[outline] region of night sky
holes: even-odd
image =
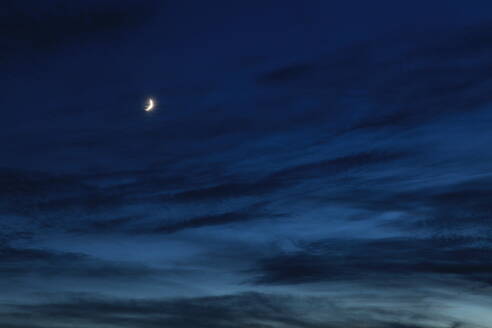
[[[492,5],[491,1],[289,0],[236,1],[174,0],[3,0],[0,9],[0,328],[492,328]],[[149,97],[158,104],[152,112],[144,110]]]

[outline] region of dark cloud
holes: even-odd
[[[391,319],[391,313],[387,313],[388,318],[377,319],[374,312],[339,308],[333,300],[316,297],[307,297],[254,293],[186,299],[158,300],[128,300],[96,298],[80,298],[63,302],[32,305],[12,305],[0,320],[6,324],[21,325],[26,321],[38,323],[39,327],[48,327],[52,324],[60,322],[70,322],[75,328],[90,325],[106,325],[110,327],[136,327],[149,328],[166,326],[181,327],[256,327],[260,328],[275,327],[330,328],[354,327],[362,325],[371,328],[422,328],[428,326],[417,324],[407,324]],[[315,308],[322,309],[324,314],[320,317],[312,314]],[[331,317],[338,314],[339,318]]]
[[[160,327],[164,324],[176,327],[188,327],[193,324],[202,327],[240,327],[245,324],[254,322],[262,318],[271,320],[281,316],[274,310],[283,310],[281,304],[277,305],[268,297],[259,294],[246,294],[248,295],[201,298],[188,300],[152,301],[90,300],[81,300],[67,303],[51,304],[32,306],[24,306],[16,307],[17,312],[13,312],[7,316],[13,321],[21,321],[15,319],[16,315],[24,314],[30,317],[30,320],[51,322],[59,320],[70,321],[80,325],[89,324],[106,324],[111,326],[132,327],[136,325],[140,327]],[[278,318],[282,321],[298,321],[294,319],[286,319]]]
[[[134,1],[128,0],[119,2],[117,6],[110,1],[75,3],[68,3],[61,1],[46,1],[41,4],[36,1],[22,1],[6,0],[4,4],[2,14],[2,28],[0,32],[0,41],[6,50],[2,54],[4,61],[10,54],[27,55],[32,52],[51,50],[70,44],[75,44],[88,41],[103,40],[109,36],[116,37],[111,32],[121,33],[143,24],[153,16],[159,6],[156,1],[147,2],[143,5]]]
[[[230,212],[214,215],[209,215],[188,219],[177,223],[164,225],[159,227],[152,230],[156,233],[172,233],[183,230],[203,227],[228,224],[236,222],[241,222],[253,220],[259,218],[259,215],[243,211],[236,212]]]
[[[143,217],[135,216],[126,216],[112,219],[99,220],[86,224],[81,227],[68,228],[67,230],[74,233],[91,234],[105,234],[119,232],[126,230],[128,225],[143,219]]]
[[[416,239],[386,239],[370,240],[364,239],[340,240],[300,243],[301,250],[261,260],[253,271],[257,273],[258,277],[255,282],[259,284],[288,284],[309,283],[323,281],[367,280],[372,281],[382,280],[386,281],[406,279],[418,279],[419,275],[434,275],[435,277],[456,276],[467,279],[492,283],[492,264],[487,255],[490,251],[489,240],[485,240],[485,246],[477,246],[477,240],[473,238],[425,239]]]
[[[482,24],[472,24],[465,27],[454,28],[438,33],[419,39],[421,46],[417,47],[413,47],[409,54],[419,59],[435,60],[442,62],[454,61],[457,59],[465,59],[476,58],[489,53],[492,51],[491,42],[492,35],[490,31],[491,22],[486,22]],[[480,58],[487,61],[487,58]]]
[[[134,265],[129,263],[105,261],[84,254],[76,253],[59,252],[47,250],[22,248],[7,247],[0,248],[0,274],[5,279],[11,277],[16,277],[16,279],[37,277],[45,279],[49,278],[68,279],[88,279],[94,281],[104,281],[110,279],[113,281],[135,281],[135,279],[150,279],[158,274],[158,271],[143,265]]]
[[[2,168],[0,171],[0,192],[2,196],[10,199],[15,198],[30,197],[28,196],[57,192],[63,193],[74,189],[79,190],[85,188],[77,180],[71,176],[59,176],[42,172],[36,172],[21,170],[10,168]]]
[[[392,117],[396,115],[416,124],[421,124],[428,120],[458,112],[467,112],[479,108],[492,102],[488,90],[492,82],[490,75],[492,63],[485,54],[491,49],[487,45],[487,40],[491,38],[487,25],[483,26],[449,31],[445,33],[434,32],[428,39],[422,37],[416,41],[413,37],[408,39],[408,45],[404,46],[407,50],[396,54],[380,72],[373,72],[368,82],[368,100],[383,108],[387,108],[396,113],[386,114]],[[378,120],[374,117],[368,120]]]
[[[295,64],[280,68],[264,74],[257,80],[261,83],[267,83],[271,84],[288,82],[291,80],[296,80],[300,78],[308,78],[310,74],[315,68],[307,64]]]
[[[400,182],[404,184],[405,180],[393,182],[381,181],[380,185],[388,188],[370,188],[353,186],[337,195],[329,196],[320,201],[349,203],[353,206],[377,213],[388,211],[400,211],[408,214],[408,219],[404,221],[399,220],[389,224],[407,230],[421,229],[424,231],[439,234],[456,234],[467,230],[479,235],[488,235],[492,228],[492,209],[489,200],[492,195],[491,182],[489,178],[473,179],[459,183],[417,188],[410,191],[401,191],[397,189]]]
[[[353,154],[337,158],[319,162],[306,164],[284,169],[271,175],[268,179],[285,181],[306,179],[311,178],[322,178],[326,176],[335,175],[339,173],[354,169],[367,168],[374,165],[391,163],[406,158],[410,153],[400,152],[371,151]]]
[[[399,129],[418,126],[446,115],[467,112],[478,109],[492,102],[489,91],[492,84],[491,75],[492,62],[486,54],[491,51],[487,42],[491,37],[488,24],[461,29],[453,28],[445,32],[435,31],[426,36],[407,35],[396,39],[387,39],[356,44],[338,50],[332,54],[304,62],[298,62],[258,75],[258,82],[275,85],[283,90],[284,97],[290,99],[294,93],[297,98],[308,98],[306,94],[321,101],[331,100],[331,104],[326,103],[325,111],[335,113],[335,115],[315,115],[317,121],[328,122],[336,117],[340,131],[364,128],[378,129],[388,127]],[[348,98],[376,109],[365,113],[352,108],[346,109],[352,112],[350,127],[346,127],[343,121],[345,104]]]
[[[307,164],[295,165],[285,168],[279,169],[255,182],[242,183],[240,182],[223,184],[205,188],[187,191],[173,195],[171,199],[182,201],[194,201],[212,199],[220,199],[233,197],[250,196],[260,196],[280,190],[311,179],[323,179],[333,177],[341,173],[354,169],[367,169],[374,165],[383,165],[406,158],[410,153],[403,152],[375,151],[373,152],[364,152]]]
[[[447,67],[435,67],[429,63],[429,67],[419,67],[399,74],[385,82],[385,85],[371,93],[375,97],[375,101],[384,105],[394,107],[403,105],[409,111],[423,111],[415,115],[432,118],[445,113],[475,109],[487,104],[492,101],[487,91],[491,84],[489,68],[484,62],[479,65],[468,67],[455,67],[456,64],[452,64]]]
[[[265,217],[265,213],[257,209],[268,204],[267,200],[261,201],[260,196],[273,195],[311,180],[326,179],[354,169],[365,169],[378,165],[385,165],[406,158],[408,153],[401,152],[365,152],[307,164],[297,165],[279,169],[255,181],[249,182],[226,182],[220,185],[179,192],[172,192],[176,189],[186,189],[189,184],[187,179],[176,176],[161,175],[153,170],[103,174],[54,175],[4,169],[0,175],[5,203],[2,209],[5,214],[19,215],[33,218],[33,224],[48,227],[53,227],[70,231],[100,233],[112,226],[117,232],[120,228],[127,231],[140,228],[129,228],[128,225],[135,221],[139,221],[145,214],[125,215],[114,214],[114,212],[135,205],[164,206],[184,202],[219,202],[242,197],[251,197],[255,203],[246,209],[240,209],[214,214],[191,217],[187,215],[177,221],[167,222],[158,228],[152,228],[148,231],[161,232],[174,232],[185,229],[247,221]],[[221,169],[209,172],[209,180],[224,180]],[[70,220],[75,216],[94,216],[91,220]],[[280,214],[269,211],[268,217],[276,217]],[[153,225],[161,221],[157,219],[146,223]],[[97,217],[107,216],[96,223]],[[167,196],[154,196],[162,193]],[[100,186],[94,185],[95,180]]]
[[[346,130],[350,131],[354,131],[360,129],[371,129],[378,130],[392,128],[396,130],[399,130],[411,127],[417,125],[426,121],[425,117],[419,116],[407,111],[402,111],[400,112],[392,113],[385,116],[376,117],[372,118],[367,118],[363,119],[360,123],[357,123],[352,127]]]
[[[57,175],[39,172],[22,171],[10,169],[2,169],[0,172],[0,183],[3,200],[1,211],[5,214],[21,215],[41,219],[46,215],[55,215],[66,212],[92,212],[105,210],[111,207],[121,206],[125,200],[123,196],[112,193],[103,193],[100,189],[85,182],[85,177],[80,175]]]

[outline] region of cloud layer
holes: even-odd
[[[47,5],[9,3],[1,40],[8,48],[1,64],[13,72],[2,86],[6,96],[0,102],[8,110],[0,123],[0,138],[6,141],[0,163],[0,323],[1,327],[155,327],[458,328],[486,328],[492,321],[489,309],[492,303],[491,216],[492,112],[490,108],[491,33],[488,25],[469,13],[472,24],[430,26],[426,32],[397,30],[397,37],[375,33],[392,27],[376,25],[362,37],[354,37],[347,26],[346,39],[330,47],[318,45],[331,28],[316,15],[327,8],[323,1],[300,7],[291,2],[280,12],[274,2],[236,6],[222,2],[218,7],[150,2],[144,5],[133,1],[59,5],[51,0]],[[160,101],[154,113],[141,111],[144,99],[151,95]],[[400,20],[422,16],[411,12]],[[249,17],[257,17],[257,27],[252,27]],[[346,8],[336,7],[335,12],[351,12]]]

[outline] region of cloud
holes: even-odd
[[[158,271],[144,265],[119,262],[105,261],[84,254],[63,252],[47,250],[23,248],[16,248],[5,246],[0,249],[0,275],[5,279],[13,277],[17,279],[31,279],[36,276],[43,279],[56,277],[60,279],[86,279],[94,281],[104,281],[110,279],[113,281],[133,281],[143,279],[148,279],[156,276]]]
[[[363,42],[343,48],[326,55],[299,61],[259,73],[256,79],[262,87],[273,85],[278,88],[269,92],[269,97],[282,97],[292,102],[301,99],[316,99],[320,108],[315,116],[317,121],[327,123],[332,120],[337,121],[338,126],[331,128],[346,131],[353,129],[380,129],[390,127],[400,130],[421,125],[450,114],[465,113],[478,109],[492,102],[489,90],[492,83],[491,77],[492,60],[485,54],[491,49],[487,42],[491,37],[487,24],[463,28],[453,28],[442,31],[429,32],[427,36],[419,35],[407,35],[403,38],[374,40]],[[287,104],[279,104],[278,107],[287,108]],[[346,107],[348,103],[358,105]]]
[[[112,32],[124,32],[146,23],[156,10],[158,3],[154,1],[142,5],[130,0],[121,1],[117,7],[109,1],[86,1],[83,5],[75,3],[68,3],[61,1],[46,1],[41,4],[35,1],[25,1],[21,4],[16,1],[7,0],[2,15],[3,28],[0,34],[0,40],[7,52],[2,53],[4,58],[15,53],[21,53],[53,50],[65,45],[96,40],[107,37]]]
[[[241,183],[243,182],[231,183],[225,183],[210,187],[186,191],[172,195],[170,199],[181,201],[194,201],[246,196],[261,196],[296,185],[301,182],[305,182],[311,179],[323,179],[336,176],[341,173],[355,169],[367,169],[375,165],[384,165],[403,159],[410,154],[405,152],[375,151],[373,152],[363,152],[321,161],[297,165],[291,165],[284,168],[279,168],[272,173],[253,182]]]
[[[149,328],[166,326],[181,327],[251,327],[264,328],[271,327],[338,328],[363,325],[369,328],[427,328],[428,324],[408,323],[404,320],[392,318],[392,315],[405,314],[405,310],[378,315],[377,310],[367,312],[339,304],[329,299],[320,297],[309,297],[255,293],[245,293],[233,295],[182,299],[154,300],[87,298],[70,299],[63,302],[28,305],[10,305],[9,312],[5,311],[0,322],[4,324],[21,325],[26,321],[35,322],[41,327],[51,327],[62,322],[70,322],[75,328],[90,325],[104,325],[110,327],[128,327]],[[453,325],[451,321],[443,320],[444,327]],[[426,317],[421,315],[416,321],[423,322]]]
[[[275,215],[266,215],[257,210],[262,205],[255,205],[240,211],[227,212],[219,214],[202,216],[188,219],[184,219],[176,223],[165,224],[151,230],[154,233],[174,233],[183,230],[204,227],[222,225],[261,219],[265,217],[271,218]]]
[[[427,276],[433,277],[459,277],[465,280],[480,281],[491,284],[492,263],[487,255],[490,250],[490,240],[482,240],[482,246],[476,244],[480,241],[474,238],[426,239],[411,238],[413,239],[386,239],[368,240],[364,239],[342,240],[333,240],[299,243],[300,250],[262,259],[252,271],[257,274],[256,283],[261,284],[283,285],[319,282],[363,280],[374,281],[384,281],[412,279],[423,279]]]
[[[48,215],[55,216],[60,214],[69,212],[73,214],[83,212],[95,212],[123,205],[126,199],[121,195],[116,194],[113,192],[101,192],[100,188],[86,183],[86,176],[82,175],[59,175],[42,172],[37,172],[9,169],[0,169],[0,182],[3,187],[1,192],[2,200],[0,210],[4,215],[15,215],[31,217],[35,217],[37,221]]]
[[[283,67],[264,74],[258,79],[258,82],[263,83],[270,84],[283,83],[288,82],[291,80],[296,80],[300,78],[308,78],[310,74],[315,68],[307,64],[294,64]]]
[[[320,179],[332,178],[342,173],[389,164],[407,157],[409,153],[403,152],[374,151],[352,154],[331,159],[303,164],[293,163],[279,167],[271,173],[250,182],[243,182],[240,174],[238,182],[229,182],[201,188],[189,183],[188,179],[180,179],[179,175],[163,174],[154,170],[101,174],[57,175],[5,169],[0,172],[0,180],[6,188],[2,189],[4,203],[1,208],[4,214],[32,218],[30,226],[26,226],[25,233],[45,228],[83,233],[96,233],[109,232],[108,227],[112,227],[114,232],[149,231],[170,233],[186,229],[248,221],[269,217],[277,217],[285,212],[283,209],[266,209],[274,196],[308,182],[313,183]],[[149,218],[146,208],[162,208],[168,206],[179,208],[181,203],[201,204],[211,210],[211,214],[184,213],[175,219],[164,216]],[[222,181],[222,169],[211,172],[206,181]]]
[[[460,234],[479,237],[488,235],[491,228],[490,221],[492,210],[489,200],[492,195],[492,191],[489,176],[477,179],[472,177],[455,183],[445,183],[441,185],[435,184],[423,186],[416,184],[409,190],[404,190],[403,186],[407,183],[407,178],[397,177],[393,180],[378,182],[387,187],[374,189],[365,187],[362,181],[351,186],[343,186],[338,194],[321,197],[318,202],[336,203],[340,202],[361,209],[369,211],[367,219],[372,219],[380,213],[389,212],[405,213],[405,220],[400,219],[388,223],[389,226],[396,227],[408,232],[420,231],[439,235],[452,234]]]
[[[39,281],[45,290],[98,289],[109,298],[73,299],[51,303],[11,305],[1,320],[2,326],[56,327],[67,323],[82,327],[102,325],[118,327],[289,327],[334,328],[361,326],[372,328],[429,328],[437,325],[419,321],[441,320],[439,327],[476,327],[447,318],[443,320],[434,308],[418,307],[438,289],[444,294],[462,288],[463,295],[473,295],[472,287],[491,288],[492,262],[488,259],[492,192],[488,175],[490,122],[490,64],[487,25],[442,38],[430,33],[432,40],[406,39],[364,43],[326,55],[268,67],[268,54],[259,66],[248,68],[249,78],[227,66],[227,79],[201,83],[194,92],[186,83],[167,89],[161,86],[164,109],[148,120],[133,112],[134,94],[96,111],[73,108],[48,123],[35,123],[35,130],[20,130],[14,125],[6,127],[20,138],[7,147],[28,149],[26,157],[13,154],[11,163],[47,167],[60,174],[0,169],[0,213],[2,220],[0,239],[0,277],[4,277],[3,287],[27,289]],[[0,37],[8,44],[17,44],[6,56],[32,49],[37,53],[53,51],[67,45],[106,40],[142,27],[160,6],[127,1],[118,6],[85,4],[84,10],[50,7],[38,15],[35,11],[9,16]],[[171,290],[156,288],[166,279],[179,281],[178,292],[199,285],[201,295],[227,293],[248,289],[294,292],[297,296],[279,296],[260,293],[178,299],[149,299],[147,289],[167,296]],[[352,306],[340,310],[340,303],[323,294],[323,300],[304,297],[314,284],[321,295],[332,285],[339,292],[351,291]],[[157,78],[148,84],[160,83],[162,70],[172,85],[175,71],[156,65],[161,54],[157,46],[146,58]],[[105,71],[112,79],[134,71],[127,59],[141,58],[130,55]],[[392,294],[394,285],[426,289],[420,295]],[[355,298],[373,288],[389,302]],[[135,294],[138,300],[114,299],[123,290]],[[113,116],[114,107],[121,111],[110,126],[100,118]],[[81,173],[71,167],[98,167],[97,172]],[[40,239],[59,248],[60,252],[41,248]],[[107,260],[116,255],[142,262]],[[54,124],[64,137],[47,131]],[[20,40],[32,30],[32,43]],[[181,65],[191,72],[196,69],[183,60]],[[212,76],[223,77],[219,67]],[[70,246],[88,251],[69,251]],[[89,96],[80,101],[93,102]]]

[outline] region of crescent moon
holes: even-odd
[[[155,106],[154,100],[150,98],[148,101],[148,103],[144,110],[148,112],[153,110]]]

